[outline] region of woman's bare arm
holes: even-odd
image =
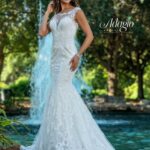
[[[91,29],[87,19],[83,11],[84,10],[79,10],[76,14],[75,19],[78,23],[81,28],[85,34],[86,36],[84,41],[80,48],[79,52],[78,53],[79,55],[83,54],[85,50],[89,47],[92,42],[94,38],[93,33]]]
[[[40,24],[38,35],[43,36],[47,35],[50,31],[51,33],[51,30],[48,23],[49,16],[53,11],[52,2],[50,2],[44,15],[43,18],[41,25]]]
[[[71,64],[70,70],[73,71],[77,68],[79,61],[80,56],[81,56],[90,45],[94,38],[93,33],[91,29],[87,19],[83,11],[84,10],[80,10],[76,13],[75,18],[75,19],[78,23],[81,28],[85,34],[86,35],[85,39],[78,52],[70,61],[69,63]]]

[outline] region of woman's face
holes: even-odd
[[[70,0],[61,0],[61,2],[66,3],[70,3],[72,1]]]

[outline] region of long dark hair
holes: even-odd
[[[61,10],[61,0],[53,0],[54,6],[54,12],[59,13]],[[78,6],[79,6],[79,4],[78,0],[71,0],[70,3],[71,5],[75,7]]]

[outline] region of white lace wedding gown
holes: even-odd
[[[77,22],[75,22],[74,17],[77,11],[82,9],[78,6],[68,12],[55,14],[50,21],[49,24],[52,31],[53,39],[53,49],[51,61],[52,77],[52,87],[50,93],[49,100],[46,102],[44,111],[41,125],[39,130],[32,145],[26,147],[22,145],[20,146],[20,150],[114,150],[113,146],[112,146],[96,123],[90,112],[78,93],[73,84],[72,81],[73,76],[76,71],[71,72],[69,62],[74,55],[77,51],[74,41],[74,37],[75,37],[78,26]]]

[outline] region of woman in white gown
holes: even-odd
[[[43,18],[39,31],[39,36],[45,36],[48,32],[52,32],[53,39],[51,63],[52,79],[52,84],[48,101],[46,102],[43,114],[42,122],[39,130],[32,145],[26,147],[22,145],[20,146],[20,150],[115,150],[111,144],[107,139],[95,121],[73,84],[72,81],[73,76],[77,69],[78,64],[81,56],[84,51],[88,48],[91,43],[93,39],[93,34],[83,11],[77,3],[76,0],[53,0],[48,6]],[[75,45],[74,37],[79,26],[81,27],[86,36],[85,40],[80,48],[79,52]],[[47,24],[49,13],[55,12],[54,16],[50,20]]]

